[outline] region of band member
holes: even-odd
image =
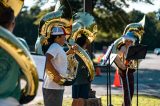
[[[21,75],[20,70],[20,68],[16,61],[8,54],[1,48],[0,49],[0,84],[0,104],[3,105],[9,105],[13,104],[17,106],[18,104],[19,106],[20,94],[21,96],[20,89],[20,84],[19,79]],[[1,2],[0,5],[0,26],[4,27],[7,30],[11,32],[13,31],[15,25],[15,21],[14,12],[10,7],[4,7],[4,6]]]
[[[51,30],[51,34],[49,39],[48,40],[49,45],[48,43],[48,49],[42,51],[44,51],[46,58],[46,62],[45,73],[43,85],[43,92],[44,102],[45,106],[54,106],[52,105],[58,106],[62,106],[63,96],[64,91],[64,87],[63,85],[59,85],[59,83],[62,78],[62,76],[67,77],[67,66],[68,62],[67,60],[67,56],[66,54],[73,54],[76,47],[75,45],[71,50],[70,48],[67,52],[67,53],[64,51],[62,46],[63,46],[66,40],[65,39],[65,34],[66,36],[65,30],[61,27],[53,27]],[[43,49],[43,47],[41,48]],[[46,54],[45,52],[46,50]]]
[[[79,63],[78,65],[77,74],[75,82],[72,86],[72,97],[73,99],[72,106],[85,106],[85,102],[89,97],[90,85],[91,83],[89,82],[91,82],[88,75],[89,75],[89,72],[86,66],[86,65],[80,57],[76,56],[76,60],[77,59]],[[78,39],[77,37],[76,43],[80,46],[85,50],[86,50],[89,43],[89,41],[87,37],[83,34],[81,34],[81,35]]]
[[[135,39],[134,34],[133,32],[127,32],[126,34],[122,36],[123,41],[123,45],[122,43],[121,46],[117,49],[119,49],[118,54],[118,55],[123,63],[125,64],[126,68],[126,70],[123,70],[119,68],[119,73],[121,77],[123,85],[124,97],[124,101],[123,106],[131,106],[131,103],[134,92],[134,75],[135,69],[130,67],[129,67],[132,63],[133,65],[132,61],[133,60],[129,61],[125,59],[127,54],[128,48],[135,43]]]
[[[24,78],[24,74],[23,74],[20,66],[14,58],[7,52],[3,48],[3,45],[1,45],[2,48],[0,48],[0,83],[0,104],[3,106],[17,106],[24,103],[28,103],[30,101],[34,98],[34,96],[30,97],[27,95],[23,95],[22,90],[21,92],[20,79],[23,78]],[[15,17],[13,9],[9,6],[7,6],[2,2],[0,2],[0,28],[2,32],[0,32],[0,34],[4,32],[6,32],[6,38],[11,36],[12,35],[13,35],[12,37],[16,39],[16,37],[13,34],[11,34],[15,26]],[[21,38],[17,38],[19,40]],[[29,46],[26,44],[25,44],[25,45]],[[15,50],[14,52],[16,52]],[[35,80],[37,80],[36,78]],[[24,101],[24,97],[25,99]],[[2,41],[3,43],[3,40]]]

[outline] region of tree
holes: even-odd
[[[160,28],[159,30],[160,26],[160,22],[157,20],[156,19],[156,13],[154,12],[150,13],[147,14],[145,29],[144,40],[143,38],[142,43],[147,44],[145,45],[149,45],[149,48],[148,49],[152,50],[157,47],[160,47],[159,43],[160,41]]]
[[[21,10],[23,10],[16,19],[16,26],[13,33],[17,36],[20,37],[24,38],[27,42],[31,49],[31,50],[35,50],[32,48],[34,48],[34,44],[35,44],[38,33],[38,26],[33,24],[34,20],[35,22],[35,17],[33,15],[33,11],[31,15],[30,13],[27,9],[27,7],[26,7]]]
[[[137,22],[138,19],[143,15],[140,13],[137,12],[139,11],[135,11],[131,13],[127,13],[122,9],[120,9],[124,6],[128,7],[127,0],[91,0],[93,1],[92,5],[93,9],[93,12],[90,13],[95,17],[98,27],[98,32],[96,40],[96,42],[104,42],[106,46],[122,35],[124,29],[126,25],[132,22]],[[52,10],[53,12],[53,8],[48,9],[44,10],[42,10],[39,8],[47,2],[38,2],[40,3],[34,6],[33,6],[29,11],[27,7],[23,8],[23,10],[19,16],[16,20],[17,25],[14,31],[14,33],[18,36],[20,36],[26,39],[29,45],[34,46],[36,40],[38,35],[38,26],[39,22],[43,16],[47,13]],[[83,11],[83,0],[69,0],[70,3],[73,11],[73,14],[79,11]],[[152,4],[153,3],[151,2],[155,0],[130,0],[130,1],[137,2],[144,2]],[[145,38],[143,42],[145,43],[150,41]],[[160,27],[158,22],[155,27]],[[159,31],[155,32],[158,33],[159,33]],[[45,0],[40,0],[43,1]],[[135,14],[137,15],[132,15]]]
[[[122,33],[125,27],[129,22],[127,13],[115,4],[115,1],[114,3],[109,1],[101,0],[101,2],[98,2],[97,7],[96,5],[93,13],[93,14],[96,19],[97,25],[98,23],[99,33],[98,31],[96,42],[105,41],[103,42],[109,43],[113,42],[116,39],[121,36]],[[125,5],[127,6],[126,2]]]
[[[127,13],[122,9],[121,8],[125,6],[126,7],[128,7],[129,6],[126,1],[128,0],[96,0],[98,1],[95,6],[93,14],[96,19],[98,25],[99,31],[96,38],[96,42],[102,42],[102,41],[106,42],[106,45],[110,44],[112,42],[116,39],[120,37],[122,35],[123,31],[127,24],[134,22],[137,22],[140,20],[137,21],[136,18],[131,17],[133,13],[136,12],[137,19],[142,18],[139,18],[145,14],[140,13],[137,11],[135,11],[132,13],[129,14]],[[151,2],[155,0],[131,0],[129,1],[138,2],[143,2],[153,4],[153,3]]]

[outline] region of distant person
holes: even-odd
[[[50,43],[46,46],[43,46],[42,49],[43,50],[46,57],[46,63],[44,79],[43,86],[43,91],[44,105],[47,106],[62,106],[64,90],[64,86],[58,83],[61,81],[62,77],[62,76],[67,77],[67,69],[68,63],[67,58],[67,54],[74,54],[74,49],[77,47],[75,46],[71,49],[68,50],[67,53],[64,51],[63,46],[64,45],[66,40],[65,38],[66,34],[64,29],[61,27],[54,27],[50,29],[52,30],[51,31],[50,38],[48,39],[48,43]]]
[[[108,46],[103,46],[102,50],[103,48],[102,53],[105,54],[108,48],[106,47]]]
[[[82,60],[79,56],[75,55],[76,58],[79,63],[78,65],[77,74],[75,82],[72,86],[72,97],[73,99],[72,106],[85,106],[85,100],[86,102],[89,97],[89,95],[91,83],[89,76],[89,72],[87,67],[83,60]],[[88,46],[89,42],[88,38],[83,34],[78,38],[77,37],[76,43],[85,50],[86,50],[87,46]]]

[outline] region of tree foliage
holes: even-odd
[[[160,26],[160,21],[158,20],[156,20],[156,15],[154,12],[152,13],[147,14],[146,23],[145,27],[145,31],[144,38],[142,43],[149,45],[149,49],[154,49],[156,47],[160,47],[159,43],[160,41],[160,28],[159,30]]]
[[[36,41],[37,37],[38,30],[38,26],[34,24],[33,24],[35,20],[35,17],[37,12],[37,10],[35,14],[33,11],[28,11],[26,7],[25,10],[23,7],[23,10],[16,19],[16,26],[13,33],[17,36],[20,37],[24,38],[27,42],[29,46],[33,48],[34,45]]]
[[[142,18],[144,14],[138,11],[134,10],[130,13],[126,13],[126,11],[122,9],[123,6],[128,7],[127,0],[92,0],[93,2],[92,6],[94,11],[90,12],[95,18],[98,26],[98,32],[96,40],[96,44],[100,42],[102,45],[102,41],[106,46],[122,35],[123,31],[127,24],[134,22],[139,22]],[[26,7],[23,8],[23,10],[16,20],[16,27],[14,31],[15,35],[19,36],[25,39],[30,46],[34,46],[36,40],[38,35],[38,26],[39,22],[44,15],[49,12],[53,10],[53,8],[45,9],[47,10],[41,10],[40,8],[42,4],[43,6],[45,2],[43,3],[39,4],[38,4],[29,9]],[[150,45],[148,48],[153,49],[160,46],[157,42],[160,42],[160,27],[159,16],[160,12],[158,11],[159,12],[155,12],[149,13],[147,15],[145,29],[145,33],[142,42],[144,44]],[[83,11],[83,0],[69,0],[70,3],[73,10],[73,14],[79,11]],[[128,1],[139,2],[143,2],[152,4],[154,3],[151,2],[155,0],[130,0]],[[99,49],[99,45],[98,48],[95,49]]]

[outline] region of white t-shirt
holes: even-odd
[[[53,56],[53,59],[51,60],[52,64],[55,68],[62,76],[66,77],[67,75],[67,63],[68,65],[67,60],[67,56],[64,50],[63,51],[63,47],[56,43],[53,43],[49,48],[47,51],[47,53],[48,53]],[[45,73],[43,85],[43,88],[52,89],[64,89],[64,86],[62,86],[56,83]]]

